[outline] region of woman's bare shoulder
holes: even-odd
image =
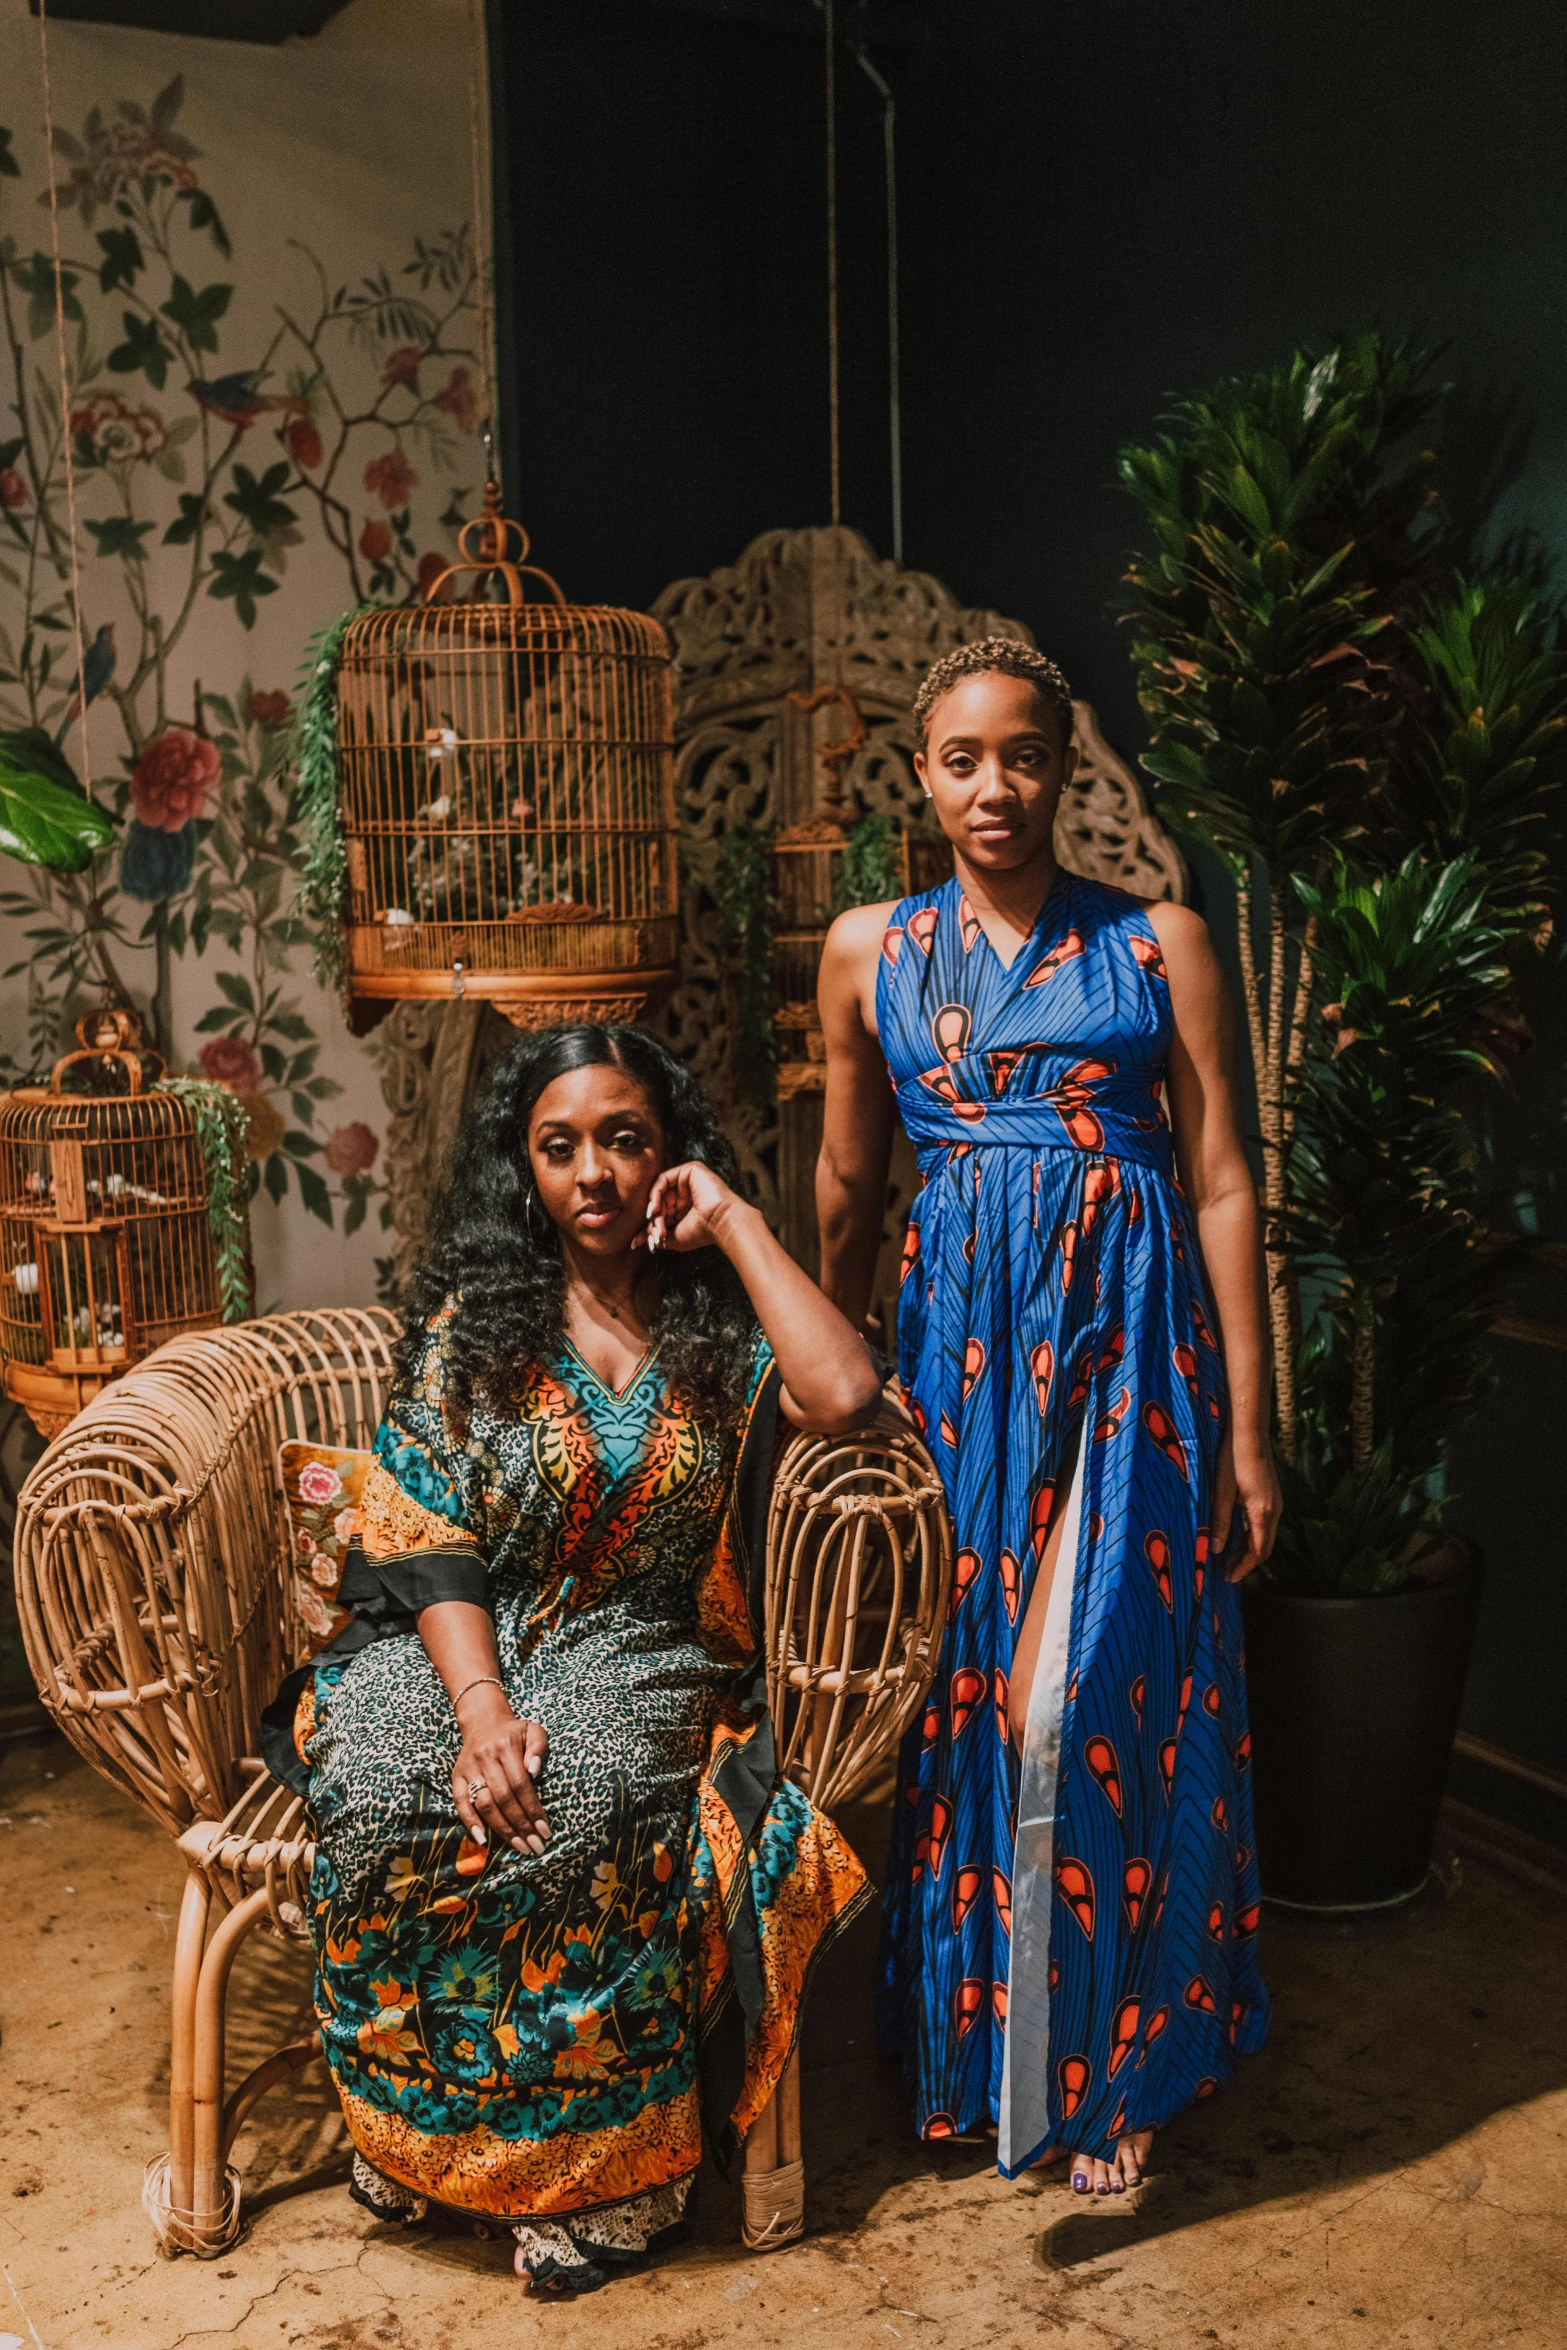
[[[854,907],[839,915],[831,924],[824,943],[823,968],[831,964],[841,970],[875,964],[890,921],[899,901],[887,901]]]
[[[1167,964],[1190,964],[1211,956],[1214,950],[1206,920],[1191,907],[1165,899],[1151,900],[1138,899],[1138,903],[1155,935]]]

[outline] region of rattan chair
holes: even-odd
[[[44,1453],[20,1495],[15,1554],[19,1607],[31,1667],[48,1710],[87,1761],[152,1814],[175,1839],[189,1867],[173,1961],[169,2153],[150,2169],[145,2202],[163,2249],[218,2257],[240,2233],[240,2185],[228,2158],[239,2127],[268,2088],[321,2053],[315,2034],[271,2054],[232,2089],[226,2081],[226,1999],[235,1957],[257,1928],[301,1942],[313,1850],[301,1801],[273,1779],[255,1754],[260,1713],[308,1644],[296,1615],[277,1448],[288,1438],[352,1448],[369,1445],[383,1410],[396,1320],[384,1309],[281,1315],[174,1340],[99,1394]],[[794,1775],[838,1802],[865,1778],[922,1698],[944,1619],[951,1558],[934,1470],[905,1421],[845,1439],[796,1438],[780,1462],[769,1558],[769,1648],[782,1751]],[[746,2240],[758,2249],[799,2232],[800,2146],[798,2057],[746,2141]]]

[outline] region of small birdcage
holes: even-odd
[[[248,1224],[240,1184],[230,1181],[235,1232],[220,1264],[210,1220],[212,1179],[192,1096],[218,1089],[184,1085],[161,1090],[162,1060],[144,1046],[133,1015],[108,1006],[77,1022],[79,1046],[55,1065],[49,1085],[0,1095],[0,1348],[6,1393],[22,1404],[45,1437],[55,1436],[106,1383],[177,1333],[212,1327],[246,1310],[250,1283]]]
[[[519,1027],[572,1019],[640,1019],[672,986],[678,949],[671,659],[665,634],[649,616],[604,606],[570,606],[550,577],[527,562],[527,535],[502,516],[493,483],[482,516],[461,532],[462,560],[434,581],[423,603],[364,614],[345,630],[338,677],[341,808],[347,867],[349,993],[359,999],[487,997]],[[475,576],[480,593],[459,597],[450,592],[463,575]],[[542,582],[546,597],[530,601],[527,580]]]

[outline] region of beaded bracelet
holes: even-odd
[[[504,1689],[504,1684],[497,1676],[479,1676],[467,1683],[451,1700],[454,1715],[462,1698],[476,1686],[491,1685]]]

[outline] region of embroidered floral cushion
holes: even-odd
[[[279,1465],[288,1523],[295,1607],[312,1655],[329,1643],[348,1622],[352,1613],[336,1601],[350,1541],[357,1529],[365,1478],[373,1458],[369,1450],[347,1449],[289,1440],[279,1447]]]

